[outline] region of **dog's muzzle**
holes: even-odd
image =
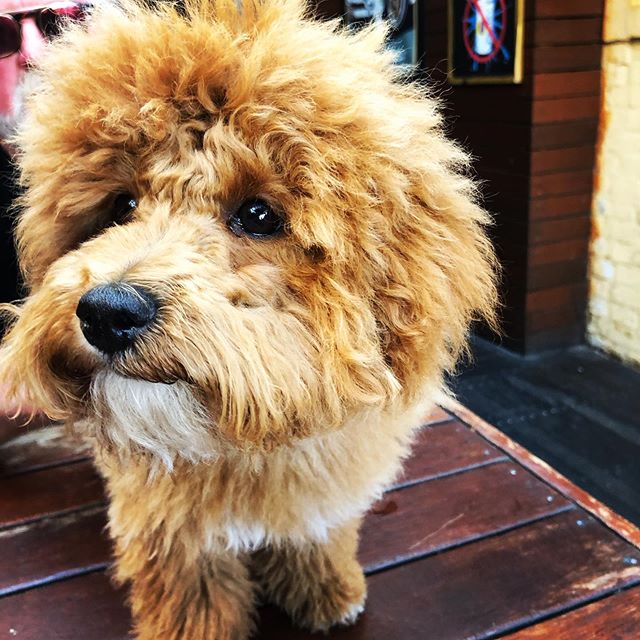
[[[112,283],[98,286],[90,290],[81,297],[76,310],[83,335],[90,344],[105,354],[112,355],[125,350],[133,344],[137,337],[151,325],[157,316],[158,304],[154,296],[141,287],[120,283]]]

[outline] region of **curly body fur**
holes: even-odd
[[[312,20],[299,0],[227,0],[187,0],[185,12],[128,1],[97,8],[87,27],[73,26],[50,50],[40,69],[42,80],[20,139],[22,179],[26,187],[17,233],[22,267],[31,290],[3,344],[0,374],[16,394],[90,435],[110,494],[110,531],[116,541],[117,579],[131,582],[131,604],[139,639],[245,639],[250,633],[257,590],[286,609],[298,623],[317,630],[352,621],[363,606],[366,586],[356,556],[358,520],[398,472],[422,413],[443,393],[443,372],[454,367],[474,317],[494,318],[495,274],[493,253],[483,229],[488,221],[467,173],[468,155],[445,138],[437,105],[425,89],[404,80],[383,45],[384,30],[371,29],[355,34]],[[160,300],[159,318],[131,349],[106,359],[84,340],[74,311],[82,294],[108,281],[144,286]],[[255,196],[266,200],[286,218],[285,232],[262,241],[230,233],[226,219],[240,203]],[[139,204],[127,224],[111,224],[110,212],[117,193],[134,193]]]

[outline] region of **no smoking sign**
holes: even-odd
[[[523,0],[449,0],[449,79],[455,83],[475,82],[494,83],[517,83],[521,81]]]

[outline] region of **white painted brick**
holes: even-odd
[[[591,247],[589,316],[587,334],[590,343],[612,352],[627,361],[640,364],[640,43],[637,39],[640,34],[640,0],[607,0],[605,34],[606,40],[618,42],[605,45],[603,55],[604,85],[604,103],[607,114],[600,147],[598,189],[594,194],[593,217],[598,236]]]

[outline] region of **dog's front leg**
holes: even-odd
[[[292,544],[288,543],[259,550],[252,555],[252,568],[268,599],[285,610],[296,624],[311,630],[326,630],[335,624],[352,624],[363,609],[366,596],[366,586],[362,569],[356,558],[360,520],[333,531],[327,543]]]
[[[138,640],[247,640],[253,628],[254,601],[252,584],[249,578],[247,568],[241,559],[231,554],[212,554],[184,548],[189,541],[174,541],[169,549],[164,549],[163,540],[157,538],[117,544],[116,579],[131,582],[130,603]]]

